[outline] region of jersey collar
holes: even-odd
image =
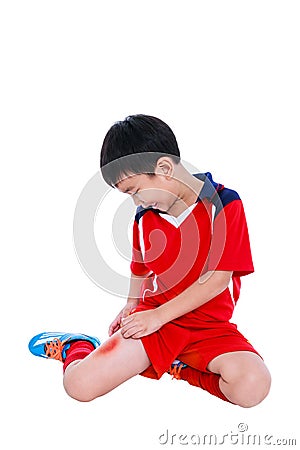
[[[221,184],[217,183],[213,180],[212,175],[210,172],[200,173],[194,174],[192,175],[204,182],[204,184],[200,192],[196,202],[202,201],[203,199],[207,198],[210,200],[212,200],[218,191],[222,190],[225,187]]]
[[[224,186],[214,181],[210,172],[200,173],[194,174],[192,175],[204,182],[204,184],[195,203],[201,201],[206,198],[212,201],[215,196],[218,192],[224,188]],[[150,210],[157,213],[164,212],[157,209],[149,208],[143,208],[142,206],[138,206],[136,212],[135,219],[138,223],[139,220],[146,212]]]

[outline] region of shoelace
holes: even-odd
[[[52,359],[58,360],[62,362],[63,362],[62,354],[64,345],[63,344],[59,339],[53,339],[52,341],[48,342],[45,343],[45,352],[46,356]]]
[[[181,378],[180,373],[183,367],[185,367],[185,364],[181,362],[180,364],[176,364],[176,365],[170,367],[169,372],[170,375],[172,375],[172,379],[176,378],[174,379],[180,380]]]

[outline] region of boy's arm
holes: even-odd
[[[214,272],[209,272],[199,279],[173,299],[155,309],[142,312],[136,313],[122,320],[122,333],[125,338],[133,337],[138,338],[155,332],[165,324],[199,307],[218,295],[226,289],[232,276],[232,271],[216,271]]]
[[[147,276],[148,276],[150,272],[148,274],[141,276],[137,276],[131,273],[130,283],[128,296],[126,305],[122,309],[110,325],[108,332],[110,336],[120,329],[121,325],[121,321],[130,314],[133,309],[138,305],[140,297],[140,293],[142,284]]]
[[[142,284],[151,272],[150,271],[146,274],[141,276],[134,275],[136,274],[131,273],[130,284],[129,289],[128,298],[127,302],[134,302],[138,303],[140,298],[140,293]]]

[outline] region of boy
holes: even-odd
[[[230,320],[240,289],[240,277],[253,272],[253,267],[247,228],[242,203],[237,193],[213,181],[210,174],[191,174],[182,165],[176,139],[171,129],[158,118],[144,115],[135,115],[113,125],[105,137],[101,152],[101,169],[103,177],[109,185],[132,196],[137,208],[133,228],[133,241],[130,288],[127,303],[109,327],[109,339],[99,347],[99,340],[90,336],[58,333],[42,333],[32,338],[28,346],[34,355],[62,360],[64,370],[64,388],[70,396],[81,401],[88,401],[103,395],[138,373],[157,380],[167,371],[177,379],[183,379],[226,401],[245,407],[255,406],[265,398],[270,389],[270,375],[261,357]],[[228,286],[233,285],[232,296]]]

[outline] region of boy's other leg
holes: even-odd
[[[223,354],[216,357],[208,365],[207,369],[216,374],[220,375],[219,384],[220,389],[227,399],[233,403],[243,407],[252,407],[260,403],[266,397],[269,392],[271,383],[271,377],[269,372],[262,359],[256,354],[250,351],[237,351]]]
[[[225,401],[230,402],[230,401],[223,393],[220,388],[219,383],[220,379],[220,375],[213,373],[209,373],[198,370],[188,366],[181,369],[179,373],[174,376],[171,370],[169,373],[175,378],[183,380],[188,382],[191,386],[199,387],[204,390],[217,397]]]
[[[151,364],[143,345],[140,339],[124,339],[119,331],[91,353],[85,358],[81,360],[73,361],[65,368],[64,377],[64,386],[67,393],[73,398],[80,401],[89,401],[94,399],[107,393],[127,380],[145,370]]]

